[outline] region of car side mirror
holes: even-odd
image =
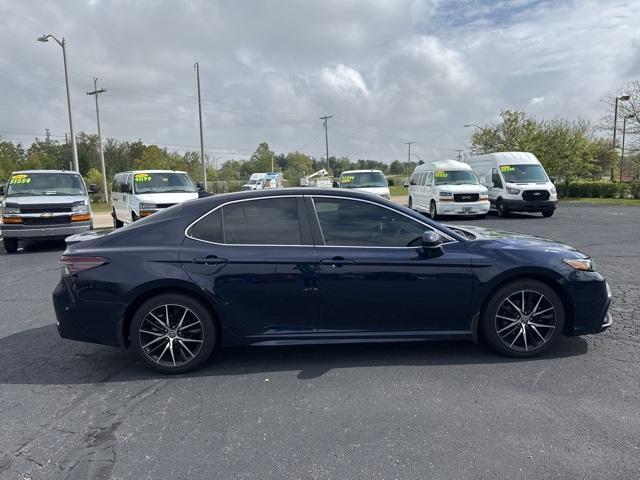
[[[339,188],[339,183],[334,181],[332,184],[333,188]]]
[[[201,182],[197,182],[196,186],[197,186],[198,191],[204,191],[204,184]]]
[[[125,193],[131,193],[132,191],[131,186],[128,184],[123,184],[122,187],[122,192]]]
[[[0,186],[0,195],[4,195],[5,191],[5,187],[4,186]]]
[[[99,192],[98,188],[96,184],[90,184],[89,186],[89,190],[88,190],[90,194],[94,194]]]
[[[422,236],[422,247],[423,251],[431,256],[436,256],[442,253],[442,240],[440,235],[433,231],[429,230],[424,232]]]

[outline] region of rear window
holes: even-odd
[[[297,198],[291,198],[271,198],[232,203],[219,208],[196,223],[188,232],[191,237],[198,239],[216,243],[240,245],[244,244],[263,245],[302,245],[302,235],[297,203]]]

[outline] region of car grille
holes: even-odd
[[[70,223],[70,216],[59,216],[55,217],[23,217],[23,225],[37,226],[41,226],[66,224]]]
[[[522,193],[523,199],[527,201],[545,201],[549,199],[549,192],[545,190],[527,190]]]
[[[454,201],[457,202],[474,202],[478,201],[479,197],[479,194],[475,193],[471,194],[461,193],[463,194],[454,194]]]
[[[164,204],[156,204],[158,209],[167,208],[168,208],[175,205],[175,203],[166,203]]]
[[[48,212],[55,213],[63,213],[72,212],[72,204],[65,204],[56,206],[48,205],[36,205],[20,206],[20,213],[31,214],[44,213]]]

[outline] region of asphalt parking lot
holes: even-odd
[[[230,348],[191,375],[168,377],[150,372],[131,354],[111,348],[63,340],[57,335],[50,295],[59,277],[58,260],[63,244],[32,245],[16,255],[0,255],[0,478],[48,478],[91,479],[131,478],[354,479],[498,478],[627,479],[640,477],[640,208],[592,205],[564,204],[551,219],[524,215],[504,220],[492,216],[480,221],[444,221],[459,224],[469,223],[550,237],[570,244],[593,256],[598,269],[609,279],[614,295],[614,325],[603,335],[563,339],[543,358],[520,361],[499,357],[484,347],[465,343],[435,343],[253,348]]]

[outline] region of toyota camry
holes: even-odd
[[[52,294],[61,337],[133,349],[148,366],[165,373],[182,373],[201,365],[215,350],[228,345],[267,345],[455,339],[482,340],[504,356],[529,357],[541,354],[561,335],[573,336],[601,332],[611,325],[609,287],[586,254],[551,240],[472,227],[447,227],[393,202],[372,195],[337,189],[285,189],[227,194],[185,202],[106,234],[90,232],[70,238],[61,260],[62,278]]]

